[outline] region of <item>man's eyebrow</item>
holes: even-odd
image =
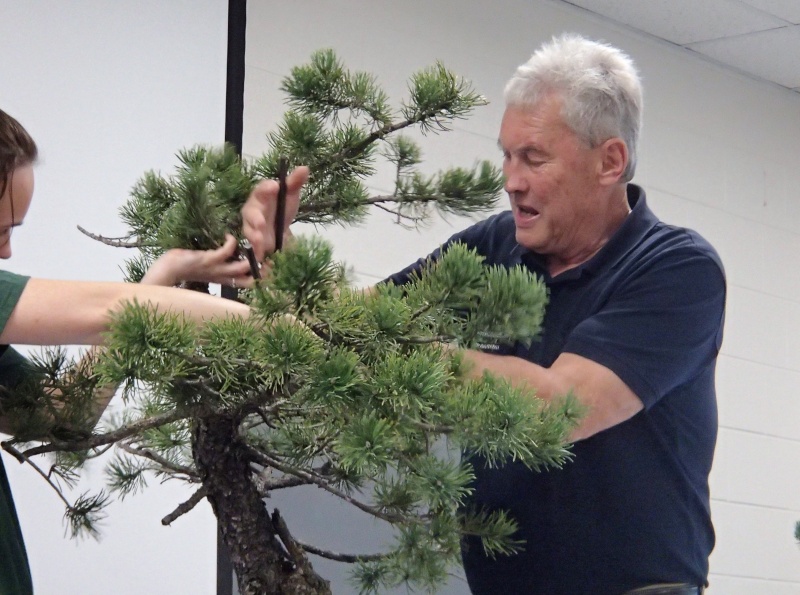
[[[525,153],[532,152],[543,155],[547,152],[540,147],[534,144],[525,145],[516,149],[512,151],[507,150],[502,144],[500,140],[498,140],[497,143],[498,148],[503,152],[516,153]]]

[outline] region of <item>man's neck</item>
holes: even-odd
[[[593,258],[608,242],[622,225],[632,210],[627,198],[627,185],[622,185],[609,197],[608,208],[598,220],[602,223],[596,227],[596,233],[590,236],[572,253],[568,253],[563,256],[555,255],[549,255],[546,261],[549,274],[554,277],[566,271],[581,265]]]

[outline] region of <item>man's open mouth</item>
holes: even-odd
[[[517,217],[521,220],[531,220],[539,215],[539,211],[532,207],[519,204],[516,205],[517,213]]]

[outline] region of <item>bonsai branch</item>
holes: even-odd
[[[266,466],[274,468],[288,475],[292,475],[304,479],[337,497],[349,503],[370,515],[390,523],[397,523],[408,519],[400,515],[385,513],[375,507],[366,504],[333,487],[327,480],[308,472],[283,463],[272,457],[248,447],[247,451],[254,461]]]
[[[418,203],[441,202],[447,201],[449,197],[437,194],[429,195],[406,194],[401,197],[394,195],[380,195],[367,198],[360,202],[361,205],[372,205],[379,206],[383,203],[395,203],[399,204]],[[340,202],[335,199],[323,201],[317,201],[301,204],[298,210],[298,214],[315,213],[326,210],[335,210],[340,206]],[[412,218],[407,215],[402,215],[407,218]]]
[[[397,217],[397,224],[403,225],[402,220],[406,220],[410,221],[415,224],[418,224],[426,220],[426,218],[422,216],[414,216],[403,213],[396,209],[392,209],[383,205],[378,203],[374,203],[374,206],[384,211]]]
[[[28,449],[21,454],[27,457],[52,452],[74,452],[88,450],[114,443],[141,432],[164,425],[192,417],[192,412],[173,410],[128,424],[108,433],[95,435],[87,439],[76,441],[63,441],[53,440],[52,442]]]
[[[148,459],[156,463],[162,467],[175,473],[185,475],[188,481],[195,483],[200,482],[200,477],[194,469],[174,463],[148,449],[138,448],[126,442],[119,442],[118,445],[121,449],[133,455]]]
[[[306,551],[324,558],[345,563],[353,563],[380,560],[388,557],[391,555],[386,553],[380,554],[346,554],[323,549],[307,543],[296,540],[297,545]]]
[[[145,243],[140,240],[130,240],[131,236],[116,238],[109,238],[90,232],[79,225],[77,227],[80,232],[89,237],[104,244],[114,247],[132,248],[155,247],[155,245]]]
[[[16,449],[7,441],[1,443],[3,449],[10,453],[22,463],[26,463],[32,467],[48,484],[53,489],[69,511],[74,512],[75,509],[72,504],[67,500],[62,491],[51,478],[49,474],[44,472],[37,464],[32,461],[26,452],[21,452]]]
[[[268,496],[270,491],[300,486],[301,485],[308,485],[313,482],[299,477],[291,476],[286,476],[278,478],[272,478],[271,475],[272,468],[267,467],[259,471],[255,470],[257,474],[254,481],[260,494],[265,497]]]
[[[373,143],[386,137],[399,130],[431,120],[442,129],[446,129],[441,121],[442,117],[448,118],[447,113],[453,102],[449,100],[444,100],[436,105],[432,105],[425,110],[414,112],[413,116],[401,121],[387,124],[375,130],[358,143],[342,150],[325,160],[325,165],[331,165],[362,153]]]
[[[181,504],[171,513],[165,516],[161,521],[162,525],[169,526],[174,521],[181,516],[192,510],[195,506],[207,496],[207,490],[205,486],[203,486],[193,493],[189,499]]]
[[[289,531],[288,527],[279,512],[275,507],[271,516],[271,521],[276,533],[280,539],[294,563],[307,571],[309,564],[301,547],[296,542]]]

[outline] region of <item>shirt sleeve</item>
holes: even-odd
[[[620,286],[599,311],[579,324],[568,337],[564,350],[590,359],[612,370],[641,400],[646,408],[650,408],[662,397],[693,378],[716,357],[721,345],[725,298],[725,278],[720,265],[706,253],[688,248],[671,252]]]
[[[458,236],[453,236],[442,246],[435,250],[427,256],[419,259],[402,270],[383,280],[382,283],[391,283],[398,286],[402,286],[410,282],[412,275],[417,274],[429,263],[437,261],[445,250],[454,242],[460,241]]]
[[[23,291],[30,277],[20,275],[5,271],[0,271],[0,334],[4,330],[5,326]]]
[[[0,270],[0,332],[2,332],[22,293],[28,281],[29,277]],[[30,368],[28,360],[10,346],[2,345],[0,349],[0,385],[6,389],[15,387],[26,375]],[[0,389],[0,400],[6,392]]]
[[[487,259],[487,264],[492,264],[503,261],[511,247],[515,245],[513,231],[513,219],[510,218],[510,214],[501,213],[492,216],[453,235],[440,247],[427,256],[416,261],[404,269],[383,280],[401,286],[409,282],[412,274],[421,270],[430,262],[435,262],[452,245],[456,243],[463,243],[469,248],[474,249]]]

